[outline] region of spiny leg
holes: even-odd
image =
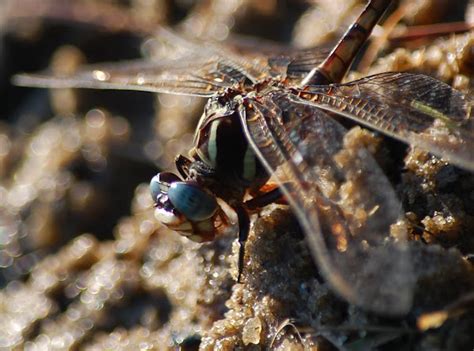
[[[278,187],[266,192],[261,194],[243,203],[243,206],[239,206],[235,208],[238,217],[239,229],[239,242],[238,273],[238,281],[240,284],[244,265],[245,249],[245,244],[247,240],[250,227],[250,221],[248,211],[254,211],[261,208],[273,203],[280,201],[284,197]]]
[[[189,173],[189,169],[191,162],[190,160],[182,155],[178,155],[175,159],[175,164],[177,169],[179,173],[183,179],[186,179]]]
[[[239,231],[239,239],[238,237],[240,248],[239,246],[238,269],[238,280],[237,278],[238,283],[241,283],[241,278],[243,270],[244,263],[245,249],[245,244],[247,240],[250,227],[250,221],[248,213],[246,209],[241,206],[235,208],[238,217]]]
[[[280,202],[283,198],[283,194],[281,192],[280,188],[277,187],[267,192],[259,194],[255,197],[249,200],[244,203],[245,207],[249,210],[256,210],[260,208],[264,207],[272,203]]]

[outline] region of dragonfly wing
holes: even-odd
[[[416,74],[390,72],[372,76],[348,83],[325,86],[309,86],[298,94],[310,103],[323,109],[343,115],[393,137],[413,145],[421,147],[459,166],[474,171],[474,102],[473,98],[453,89],[449,85],[427,76]]]
[[[263,78],[266,76],[283,77],[287,78],[297,83],[308,74],[311,70],[319,65],[328,55],[330,51],[330,47],[318,47],[306,49],[300,49],[271,42],[260,39],[240,37],[234,36],[225,42],[225,46],[235,54],[245,58],[247,62],[245,66],[250,72],[254,72],[256,77]]]
[[[240,109],[240,114],[245,133],[251,145],[268,172],[276,175],[282,189],[306,234],[307,241],[321,272],[336,291],[350,302],[370,310],[389,315],[400,315],[406,313],[411,306],[413,286],[409,256],[406,246],[406,229],[400,224],[397,231],[393,230],[401,217],[401,206],[388,180],[365,148],[354,146],[346,129],[322,111],[312,106],[292,102],[286,93],[271,93],[261,98],[248,101],[247,106]]]
[[[14,77],[14,82],[19,85],[58,88],[81,88],[127,90],[131,90],[184,95],[209,97],[219,90],[245,81],[247,77],[240,71],[234,67],[222,62],[218,56],[207,56],[190,55],[174,60],[153,61],[141,60],[128,61],[116,63],[92,65],[81,68],[78,72],[71,75],[37,74],[21,74]]]
[[[148,41],[145,46],[150,49],[150,56],[156,58],[173,55],[174,57],[185,54],[201,52],[203,45],[207,45],[216,54],[220,55],[221,59],[226,60],[228,64],[233,64],[248,76],[254,82],[272,76],[282,76],[298,82],[327,57],[330,51],[330,47],[321,47],[306,49],[298,49],[264,40],[240,36],[233,36],[224,42],[205,43],[183,37],[165,28],[160,28],[153,39]]]
[[[144,48],[150,58],[154,60],[159,60],[165,58],[178,58],[184,56],[200,56],[204,54],[210,54],[219,57],[220,61],[229,66],[233,67],[246,75],[254,83],[261,79],[269,76],[269,67],[267,61],[268,56],[256,47],[251,49],[248,44],[241,43],[240,39],[233,39],[222,42],[217,42],[201,41],[195,38],[187,38],[172,31],[162,26],[155,32],[155,36],[144,44]]]
[[[144,91],[149,92],[208,97],[224,88],[244,82],[254,83],[271,76],[285,76],[291,79],[298,80],[305,76],[316,64],[324,59],[326,51],[313,50],[302,50],[294,54],[283,53],[271,59],[267,54],[253,51],[249,47],[234,41],[226,44],[200,42],[185,38],[165,28],[160,28],[153,39],[148,40],[144,45],[144,50],[150,58],[123,62],[85,66],[72,75],[59,75],[49,72],[34,74],[20,74],[13,77],[16,85],[57,88],[83,88]]]
[[[322,48],[314,48],[302,50],[296,53],[292,59],[288,66],[287,72],[287,76],[295,80],[300,80],[304,78],[312,69],[316,68],[319,64],[323,62],[330,52],[330,48],[320,47]]]

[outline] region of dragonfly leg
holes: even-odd
[[[272,203],[282,200],[283,196],[280,190],[280,188],[276,187],[271,190],[261,194],[245,202],[243,206],[239,206],[235,208],[238,217],[239,229],[239,240],[240,248],[239,246],[238,269],[238,278],[237,280],[240,284],[244,265],[245,248],[245,244],[247,240],[250,227],[250,221],[248,211],[256,210],[265,206]]]
[[[184,180],[188,180],[192,173],[198,174],[202,177],[210,177],[214,176],[215,170],[207,165],[207,164],[201,161],[192,161],[184,156],[179,154],[175,159],[175,164],[178,171]]]
[[[246,209],[242,205],[235,208],[238,217],[239,229],[239,239],[238,237],[240,248],[239,246],[238,269],[238,278],[237,280],[240,284],[244,265],[245,248],[245,244],[247,239],[250,228],[250,221],[248,213]]]
[[[283,194],[281,192],[280,188],[277,187],[267,192],[259,194],[255,197],[249,200],[244,203],[245,207],[250,210],[256,210],[260,208],[264,207],[272,203],[280,202],[283,198]]]
[[[189,169],[191,162],[189,159],[182,155],[178,155],[175,159],[175,164],[177,169],[179,173],[183,179],[186,179],[189,173]]]

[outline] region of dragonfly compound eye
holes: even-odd
[[[168,197],[173,206],[189,220],[195,222],[202,221],[211,218],[217,210],[218,206],[217,202],[214,196],[205,191],[197,184],[189,182],[173,182],[168,191]]]
[[[156,202],[159,195],[167,193],[172,183],[182,181],[179,177],[172,173],[168,172],[161,172],[152,178],[150,182],[150,192],[153,199]]]

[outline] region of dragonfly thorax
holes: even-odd
[[[237,95],[227,98],[225,95],[210,99],[202,116],[196,131],[193,148],[189,154],[194,160],[202,162],[213,171],[214,178],[226,189],[221,189],[221,185],[208,184],[218,196],[222,197],[227,201],[231,199],[225,193],[230,187],[242,190],[261,186],[268,178],[267,174],[244,135],[238,111],[239,103],[242,98]]]

